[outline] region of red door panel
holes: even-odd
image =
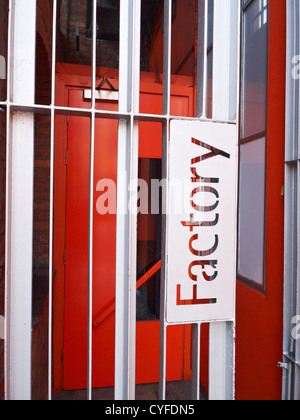
[[[87,344],[88,282],[87,278],[88,268],[88,241],[90,122],[89,118],[79,117],[69,117],[68,133],[67,199],[66,206],[66,251],[65,286],[64,354],[63,381],[65,390],[84,389],[87,385]],[[93,294],[93,313],[96,318],[109,307],[108,316],[97,326],[93,328],[93,388],[114,386],[115,320],[114,303],[115,295],[116,215],[100,215],[94,211]],[[94,209],[100,193],[95,190],[98,181],[105,178],[117,182],[117,157],[118,125],[117,121],[96,118],[95,135],[95,168],[94,191]],[[137,342],[136,346],[137,356],[136,368],[137,372],[137,383],[153,383],[159,381],[159,321],[138,321],[137,326]],[[167,346],[167,379],[173,381],[183,379],[183,345],[184,327],[168,327]],[[161,158],[161,124],[143,123],[140,127],[140,158]],[[84,108],[83,90],[69,90],[69,106]],[[141,98],[148,106],[148,112],[155,112],[159,102],[154,99],[159,95],[142,94]],[[117,111],[117,102],[100,102],[96,104],[101,109]],[[185,106],[176,98],[181,108]],[[188,116],[188,106],[186,106],[186,115]],[[91,103],[86,102],[87,109]]]

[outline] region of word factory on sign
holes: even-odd
[[[167,263],[167,323],[194,322],[208,322],[216,320],[231,320],[234,316],[235,285],[236,213],[236,189],[237,172],[236,168],[237,138],[236,126],[230,124],[198,121],[187,125],[185,120],[172,121],[169,158],[169,183],[179,177],[187,186],[183,198],[187,204],[181,215],[170,212],[168,218]],[[175,194],[170,188],[169,193],[169,203],[174,202]]]

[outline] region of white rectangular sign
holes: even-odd
[[[173,324],[184,323],[223,321],[235,319],[236,239],[237,209],[237,126],[233,124],[200,121],[172,120],[171,126],[169,158],[168,197],[167,238],[167,323]]]

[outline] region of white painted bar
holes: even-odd
[[[285,185],[284,189],[285,207],[285,238],[284,261],[284,297],[283,362],[278,365],[282,367],[282,400],[299,400],[300,390],[300,346],[297,334],[298,315],[300,311],[300,283],[299,256],[300,242],[299,238],[300,178],[299,145],[299,112],[300,106],[299,79],[297,73],[298,68],[297,63],[300,50],[299,18],[300,14],[299,2],[295,0],[286,0],[287,16],[286,69],[286,103],[285,166]]]
[[[201,385],[200,380],[200,360],[201,328],[201,324],[192,324],[192,400],[196,401],[200,400]]]
[[[172,28],[172,0],[164,0],[164,52],[163,75],[163,113],[167,119],[163,124],[162,145],[162,178],[167,180],[168,174],[169,135],[170,133],[170,100],[171,78],[171,60]],[[160,304],[160,347],[159,378],[159,400],[166,400],[166,357],[167,335],[166,310],[166,292],[165,288],[167,268],[167,258],[168,254],[167,245],[167,224],[168,214],[162,214],[162,221],[161,254],[162,266],[161,271]],[[168,202],[166,202],[166,206],[168,209]]]
[[[56,65],[56,39],[57,17],[57,0],[53,0],[53,13],[52,17],[53,21],[52,34],[52,52],[51,85],[51,121],[50,144],[50,187],[49,220],[49,294],[48,336],[48,400],[52,401],[52,355],[53,325],[53,237],[54,215],[54,146],[55,112],[54,105],[55,107]]]
[[[231,72],[235,65],[238,70],[239,62],[240,17],[240,2],[228,0],[215,0],[214,13],[214,30],[213,82],[213,118],[219,120],[231,120],[233,113],[233,108],[238,114],[237,97],[238,85],[237,83],[239,71]],[[209,400],[233,400],[235,395],[234,383],[235,349],[234,343],[235,331],[235,322],[210,323],[210,345],[209,384]],[[237,17],[235,22],[230,21],[232,12]]]
[[[196,116],[198,117],[205,116],[204,105],[204,100],[206,103],[206,97],[205,90],[204,86],[206,85],[205,80],[205,74],[208,75],[206,70],[207,66],[205,60],[207,60],[207,21],[205,13],[207,10],[207,0],[198,0],[198,34],[197,65],[197,78],[196,101]]]
[[[7,264],[6,271],[6,305],[6,375],[8,375],[6,382],[6,398],[10,400],[31,400],[31,340],[32,306],[32,247],[33,225],[33,195],[34,151],[34,116],[29,113],[15,112],[9,117],[10,133],[7,167],[7,205],[6,260]],[[12,5],[12,24],[11,29],[13,54],[10,68],[12,94],[10,100],[29,105],[34,102],[35,88],[35,50],[36,0],[13,0]]]
[[[168,233],[167,231],[168,215],[166,211],[166,214],[162,214],[162,229],[161,248],[162,252],[161,259],[162,263],[161,270],[160,301],[160,342],[159,387],[159,400],[164,401],[166,398],[166,350],[167,340],[166,335],[167,335],[166,312],[166,280],[168,261],[167,257],[168,255],[168,242],[167,237]],[[167,179],[168,173],[169,128],[169,120],[163,124],[162,159],[162,179]],[[168,195],[166,198],[166,208],[168,208]]]
[[[32,115],[25,113],[14,113],[11,119],[12,132],[10,195],[10,207],[11,205],[9,240],[9,268],[8,266],[10,283],[8,287],[9,293],[8,325],[9,355],[9,366],[10,378],[8,395],[10,400],[31,400],[31,357],[32,303],[32,238],[33,216],[33,192],[34,120]]]
[[[163,70],[163,114],[169,116],[170,114],[170,99],[171,77],[171,58],[172,36],[172,0],[164,0],[164,50],[163,55],[164,53]]]
[[[5,218],[5,301],[4,334],[4,399],[9,400],[9,390],[10,386],[9,381],[9,354],[10,352],[9,347],[10,343],[8,331],[9,331],[9,300],[10,296],[9,285],[9,263],[10,265],[9,256],[9,237],[10,221],[8,217]],[[9,165],[11,153],[10,152],[11,147],[10,123],[11,108],[8,103],[7,107],[6,124],[6,193],[5,191],[6,199],[6,203],[5,207],[6,215],[10,214],[11,207],[9,198],[10,178],[10,169]],[[11,80],[12,69],[11,62],[12,56],[11,52],[12,38],[12,4],[13,0],[9,0],[8,28],[7,59],[7,74],[8,80]],[[7,82],[7,99],[9,100],[11,96],[10,92],[11,90],[11,83]]]
[[[230,55],[231,43],[230,32],[231,34],[230,25],[230,21],[231,3],[234,3],[230,0],[214,0],[214,25],[213,48],[214,49],[213,58],[213,119],[224,120],[229,120],[230,98],[230,84],[231,80],[230,69]]]
[[[141,0],[133,0],[132,21],[132,56],[131,93],[132,97],[131,101],[132,113],[130,134],[131,132],[130,146],[131,158],[129,172],[130,170],[130,184],[131,188],[129,194],[129,253],[129,299],[128,306],[129,310],[128,319],[129,330],[128,339],[128,400],[135,400],[136,374],[136,293],[137,271],[137,208],[136,193],[138,189],[138,173],[139,151],[139,122],[134,119],[133,115],[139,112],[140,84],[140,43],[141,21]]]
[[[93,360],[92,345],[93,344],[92,337],[93,301],[93,256],[94,210],[94,163],[95,141],[95,98],[96,76],[96,56],[97,34],[97,0],[93,0],[93,16],[92,18],[93,22],[92,45],[92,62],[91,81],[92,88],[91,103],[90,130],[90,157],[89,180],[89,228],[88,265],[88,318],[87,329],[88,333],[87,352],[87,399],[92,401],[92,364]]]
[[[116,269],[116,292],[115,367],[115,400],[135,400],[136,316],[136,269],[137,247],[137,205],[136,198],[138,171],[139,123],[132,116],[139,111],[140,47],[141,5],[140,0],[120,1],[120,67],[119,72],[120,76],[119,85],[119,112],[130,112],[130,121],[119,120],[118,153],[117,224]],[[132,188],[128,194],[128,184]]]

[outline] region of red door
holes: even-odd
[[[87,279],[88,267],[88,235],[89,187],[90,120],[84,117],[70,117],[68,128],[68,152],[66,210],[66,250],[65,285],[64,351],[63,382],[65,390],[84,389],[87,385],[87,343],[88,283]],[[116,214],[100,215],[97,211],[97,201],[103,192],[97,191],[97,183],[102,179],[107,179],[117,182],[117,158],[118,124],[116,120],[96,119],[95,136],[94,220],[93,311],[93,388],[114,386],[115,324],[114,300],[115,296]],[[138,221],[138,255],[139,289],[137,293],[137,346],[136,377],[137,383],[154,383],[159,381],[159,295],[159,255],[160,221],[159,216],[139,216]],[[141,123],[140,132],[140,177],[147,181],[159,175],[161,160],[161,126],[154,123]],[[184,343],[184,327],[169,327],[168,331],[167,344],[167,378],[170,382],[183,379]],[[160,112],[161,95],[149,94],[142,94],[141,102],[148,112]],[[69,107],[90,107],[90,102],[84,103],[83,90],[69,90]],[[96,105],[101,109],[117,111],[117,102],[100,102]],[[180,106],[180,113],[184,107],[188,116],[188,104],[185,97],[182,102],[176,96],[173,106]],[[145,276],[154,265],[149,281],[145,282]],[[151,148],[147,145],[151,139]]]
[[[282,322],[283,304],[284,208],[284,198],[282,194],[282,187],[284,183],[284,149],[285,127],[284,115],[285,111],[285,61],[286,53],[284,40],[286,36],[286,1],[269,1],[268,59],[269,63],[268,78],[267,142],[266,161],[266,190],[265,205],[267,210],[265,219],[266,229],[265,274],[265,285],[263,291],[257,289],[253,283],[237,282],[237,323],[236,398],[240,400],[280,400],[282,392],[282,370],[278,368],[277,363],[282,360],[282,335],[283,327]],[[253,122],[251,129],[259,122],[260,110],[257,105],[261,103],[257,94],[263,90],[250,84],[249,91],[256,94],[255,102],[250,105],[253,109]],[[257,254],[257,249],[250,249],[248,260],[250,269],[258,265],[252,256]],[[252,203],[249,214],[253,215],[260,204],[248,190]],[[256,153],[245,163],[258,162],[260,154]],[[252,46],[252,50],[256,53],[257,49]],[[252,147],[250,142],[247,147]],[[249,235],[247,242],[251,240]]]

